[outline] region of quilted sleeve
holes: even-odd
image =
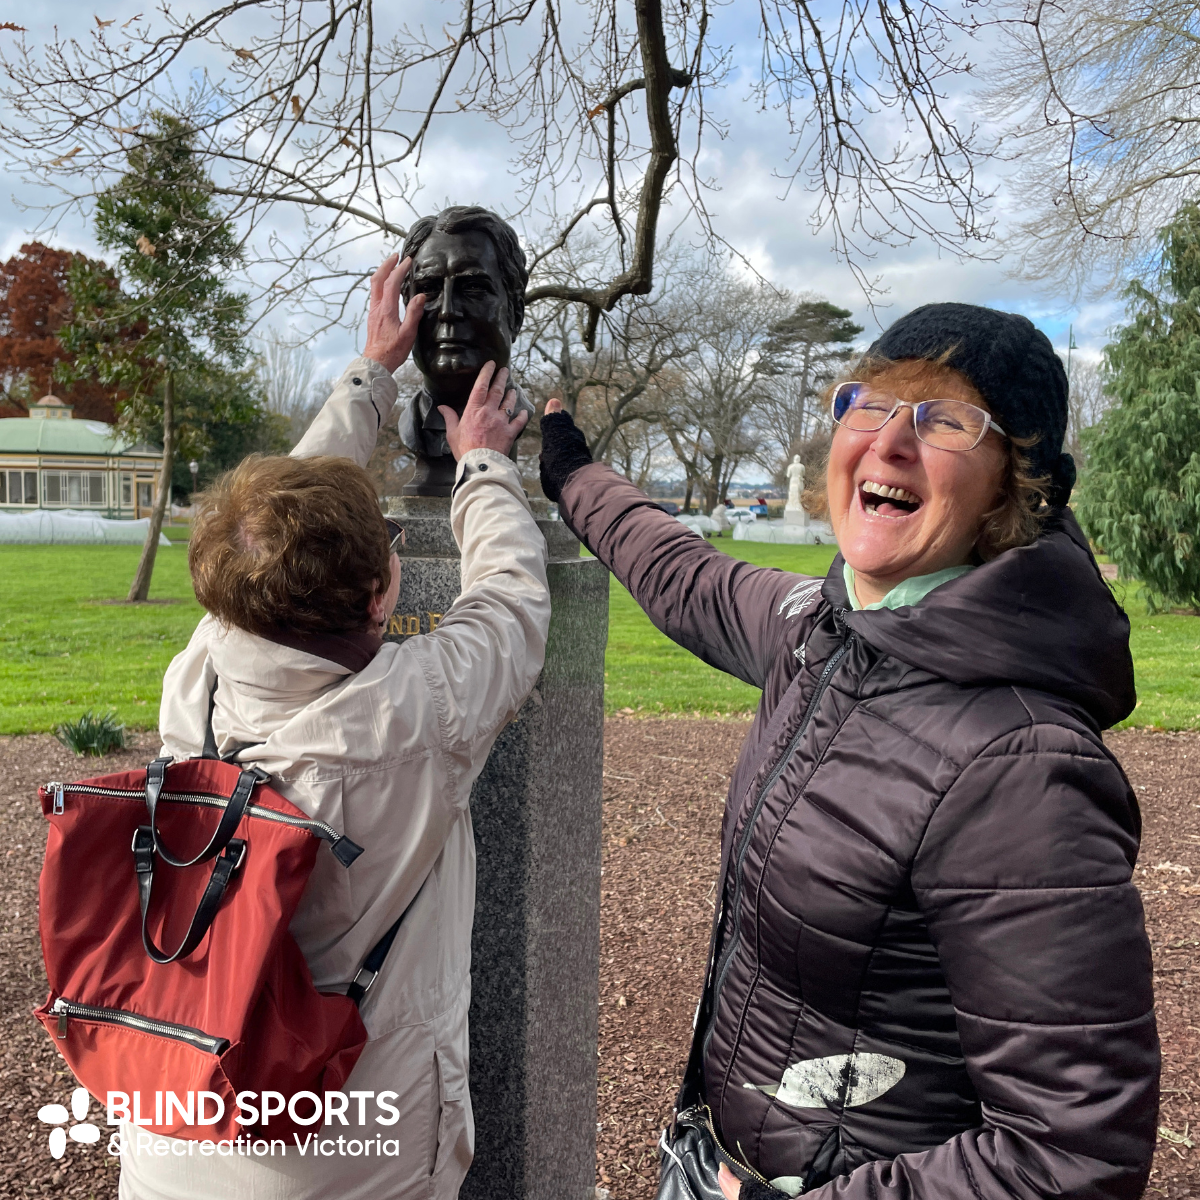
[[[641,490],[600,462],[576,469],[563,488],[559,508],[566,522],[627,589],[659,630],[709,664],[761,689],[783,643],[789,618],[801,612],[812,613],[820,601],[821,580],[755,566],[725,554],[663,510]]]

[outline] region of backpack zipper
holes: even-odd
[[[768,794],[778,780],[796,749],[838,665],[848,652],[854,640],[852,631],[826,663],[800,724],[760,791],[742,834],[736,858],[734,880],[735,888],[730,908],[732,934],[716,975],[708,1030],[705,1035],[702,1053],[706,1056],[715,1027],[720,992],[731,965],[732,959],[740,940],[737,918],[742,889],[744,861],[755,824]]]
[[[141,1016],[117,1009],[89,1006],[58,997],[50,1009],[58,1017],[57,1036],[61,1040],[67,1036],[68,1019],[72,1018],[95,1022],[122,1026],[153,1035],[186,1043],[196,1048],[217,1056],[224,1054],[230,1044],[228,1039],[211,1036],[191,1027]]]
[[[246,815],[303,829],[329,843],[334,854],[344,865],[349,866],[362,852],[362,848],[326,823],[315,818],[301,818],[279,813],[264,806],[251,804],[245,809]],[[53,795],[53,813],[63,813],[66,793],[78,793],[118,798],[144,800],[145,791],[75,784],[50,783],[46,785]],[[200,793],[184,793],[163,791],[159,799],[163,801],[186,803],[207,807],[224,809],[229,804],[229,798],[214,794]]]

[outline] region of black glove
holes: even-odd
[[[541,419],[542,449],[540,457],[540,480],[545,497],[556,504],[568,480],[577,470],[593,461],[585,436],[566,411],[544,415]]]
[[[765,1185],[754,1179],[750,1178],[743,1181],[740,1189],[739,1200],[779,1200],[787,1194],[769,1185]]]

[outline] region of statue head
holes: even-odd
[[[479,206],[450,206],[435,216],[422,217],[410,228],[401,255],[414,261],[403,289],[406,301],[419,291],[427,296],[413,357],[437,403],[448,403],[461,410],[482,365],[491,359],[499,366],[508,366],[512,342],[523,324],[524,294],[528,279],[525,256],[513,228],[495,214]]]
[[[793,465],[801,465],[801,458],[799,454],[795,454],[793,458]]]

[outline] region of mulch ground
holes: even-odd
[[[614,1200],[649,1200],[657,1177],[656,1142],[678,1083],[704,967],[717,865],[720,814],[730,770],[748,726],[740,721],[613,718],[606,735],[600,1033],[598,1179]],[[154,737],[144,734],[130,751],[87,767],[50,737],[0,738],[0,808],[7,836],[1,880],[5,902],[0,922],[0,1197],[48,1195],[81,1200],[111,1200],[116,1194],[117,1165],[103,1147],[71,1144],[62,1162],[51,1160],[36,1113],[44,1103],[66,1103],[74,1082],[29,1012],[46,995],[36,931],[36,886],[46,828],[33,798],[39,783],[141,766],[158,750]],[[1137,880],[1143,891],[1156,966],[1155,980],[1164,1067],[1160,1141],[1148,1195],[1173,1200],[1200,1200],[1200,1008],[1196,986],[1200,981],[1200,735],[1124,732],[1110,739],[1141,799],[1145,826]]]

